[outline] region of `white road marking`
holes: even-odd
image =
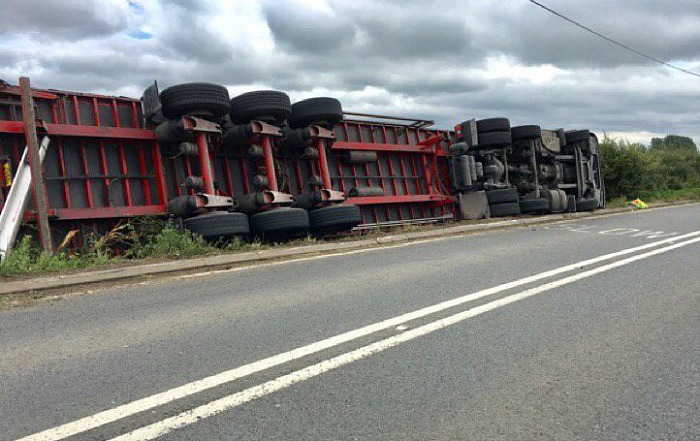
[[[159,406],[239,379],[256,373],[357,339],[393,327],[478,299],[541,280],[622,256],[683,239],[700,235],[700,231],[618,251],[557,268],[429,306],[353,330],[245,365],[227,371],[140,399],[52,428],[22,438],[16,441],[57,441],[110,423]]]
[[[603,227],[598,226],[581,224],[563,224],[559,223],[542,227],[545,229],[559,231],[565,231],[588,234],[589,233],[595,233],[603,235],[619,236],[640,237],[648,239],[656,239],[666,237],[676,236],[680,233],[674,232],[657,231],[647,230],[642,230],[634,228],[615,228],[604,230],[599,230]]]
[[[317,376],[329,371],[362,359],[409,341],[490,311],[536,295],[628,264],[679,248],[700,242],[700,237],[624,259],[580,273],[576,274],[505,297],[435,321],[329,359],[222,398],[155,423],[114,438],[108,441],[148,441],[256,399]]]

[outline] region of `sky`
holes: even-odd
[[[700,145],[700,79],[651,62],[589,34],[525,0],[402,1],[398,0],[345,1],[321,0],[255,1],[233,0],[0,0],[0,79],[16,85],[18,76],[28,75],[35,87],[138,97],[155,79],[161,88],[184,82],[203,81],[226,85],[232,96],[252,90],[271,89],[286,91],[294,102],[312,96],[331,96],[340,99],[345,110],[434,120],[438,128],[450,128],[464,119],[509,116],[512,125],[538,124],[546,128],[584,128],[634,142],[649,143],[652,137],[673,134],[692,136]],[[640,51],[700,74],[700,2],[696,0],[539,0],[546,5]]]

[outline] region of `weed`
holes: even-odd
[[[161,231],[154,235],[145,236],[137,235],[132,235],[133,244],[126,252],[126,258],[151,258],[174,257],[187,257],[206,254],[212,254],[219,252],[219,248],[207,242],[202,238],[193,234],[187,230],[181,231],[172,225],[166,225]]]
[[[64,252],[54,255],[44,253],[40,251],[37,243],[29,236],[23,236],[16,248],[11,251],[0,263],[0,276],[8,276],[40,272],[53,272],[64,271],[83,268],[110,263],[116,259],[103,250],[96,251],[80,255]]]

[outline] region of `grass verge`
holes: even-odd
[[[226,253],[251,251],[277,247],[295,247],[317,243],[323,240],[309,236],[305,238],[283,243],[246,242],[238,237],[228,242],[210,243],[186,230],[182,231],[172,222],[163,219],[146,217],[133,220],[129,223],[119,224],[103,235],[93,235],[88,238],[86,246],[80,251],[62,251],[52,255],[40,252],[38,244],[29,236],[22,237],[15,248],[0,263],[0,277],[17,277],[28,275],[71,271],[103,266],[124,264],[141,261],[185,258]],[[652,205],[664,202],[688,202],[700,200],[700,188],[659,191],[645,195],[644,200]],[[438,227],[434,224],[376,228],[362,232],[363,236],[376,237],[394,233],[398,231],[411,232]],[[621,197],[608,201],[608,208],[627,207],[627,200]],[[347,236],[337,240],[353,240],[357,236]]]
[[[246,242],[239,238],[224,242],[210,243],[186,230],[182,231],[175,225],[165,220],[154,218],[141,218],[128,223],[118,224],[110,231],[102,235],[94,234],[87,238],[85,246],[80,250],[60,251],[53,255],[41,252],[37,242],[28,235],[22,237],[15,248],[0,262],[0,277],[9,277],[41,273],[63,272],[139,260],[181,258],[260,249],[265,246],[258,242]]]

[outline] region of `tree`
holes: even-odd
[[[697,147],[694,141],[690,137],[675,135],[668,135],[664,138],[652,138],[650,150],[655,151],[653,150],[659,151],[660,150],[682,152],[680,151],[691,152],[698,152]]]

